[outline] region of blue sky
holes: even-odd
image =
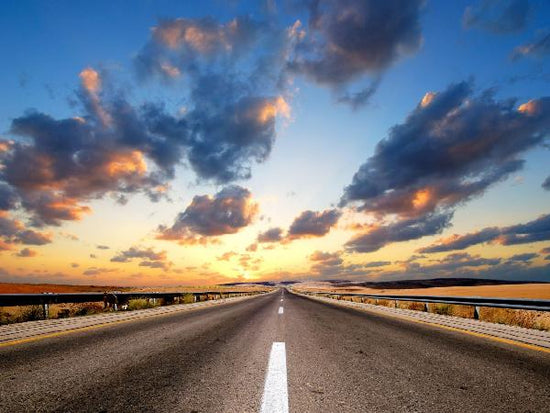
[[[5,2],[0,5],[0,47],[8,63],[0,66],[0,137],[7,145],[1,157],[0,192],[7,200],[1,210],[3,223],[0,280],[150,284],[206,283],[239,280],[279,279],[284,277],[374,279],[453,277],[480,277],[549,280],[550,232],[547,219],[550,191],[542,186],[549,174],[548,151],[550,78],[549,55],[550,5],[543,1],[510,0],[422,1],[301,1],[259,2],[186,2],[160,1],[116,2]],[[499,228],[499,233],[461,249],[422,254],[418,250],[489,228]],[[420,112],[429,109],[437,116],[436,104],[446,111],[436,126]],[[371,87],[368,97],[354,106],[341,101]],[[433,159],[449,159],[457,165],[425,166],[429,159]],[[261,234],[277,227],[279,235],[261,243]],[[397,146],[385,152],[377,146],[383,139]],[[365,177],[354,179],[363,164],[372,166]],[[441,134],[452,143],[440,146],[434,139]],[[455,100],[455,109],[444,109],[445,99]],[[411,146],[410,157],[404,147],[414,138],[420,143]],[[510,260],[521,254],[532,254],[527,261]],[[419,176],[396,178],[402,170]],[[21,158],[36,166],[21,169]],[[371,262],[387,262],[372,270]],[[431,92],[435,98],[419,104]],[[47,122],[31,113],[48,116]]]

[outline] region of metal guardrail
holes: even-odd
[[[49,315],[49,306],[53,304],[100,302],[104,302],[104,308],[111,307],[116,311],[122,306],[126,304],[133,299],[151,299],[155,304],[157,300],[162,300],[166,303],[170,303],[179,302],[182,297],[192,295],[193,297],[193,302],[206,301],[210,299],[218,299],[238,296],[262,294],[264,292],[240,291],[193,291],[191,292],[115,292],[93,293],[55,293],[27,294],[0,294],[0,307],[9,306],[15,306],[38,305],[42,306],[45,320]]]
[[[446,304],[470,306],[474,307],[474,318],[478,320],[480,307],[489,307],[541,311],[550,311],[550,300],[510,298],[471,297],[443,296],[404,295],[385,295],[349,293],[312,292],[301,292],[307,295],[316,295],[330,297],[335,297],[338,299],[345,297],[361,297],[363,303],[364,299],[394,301],[394,306],[397,307],[397,301],[418,302],[428,304],[432,303],[437,304]],[[426,312],[428,307],[425,307]]]

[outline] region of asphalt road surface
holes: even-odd
[[[545,353],[380,315],[366,313],[314,301],[281,291],[232,304],[141,320],[0,348],[0,412],[58,411],[63,412],[128,412],[132,411],[223,412],[443,412],[550,412],[550,356]]]

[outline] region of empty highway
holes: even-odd
[[[434,327],[318,302],[286,292],[278,292],[220,306],[133,321],[0,348],[0,412],[54,411],[75,412],[175,411],[180,412],[423,412],[434,411],[537,412],[550,411],[550,354]]]

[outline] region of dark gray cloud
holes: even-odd
[[[13,249],[18,244],[39,246],[51,243],[53,237],[51,233],[40,232],[26,228],[22,222],[16,219],[10,217],[8,213],[4,211],[0,211],[0,251]]]
[[[430,246],[419,249],[420,253],[430,253],[457,250],[462,250],[471,246],[486,243],[494,243],[502,245],[508,245],[525,244],[535,242],[550,240],[550,213],[524,224],[520,224],[504,227],[488,227],[472,233],[463,235],[455,235],[441,240]]]
[[[373,261],[365,264],[364,265],[365,268],[375,268],[389,265],[392,263],[389,261]]]
[[[126,263],[136,260],[140,260],[138,266],[145,267],[165,269],[171,268],[172,262],[168,261],[167,258],[166,251],[156,251],[152,248],[131,247],[127,250],[121,251],[110,260],[111,262]]]
[[[152,261],[166,261],[166,252],[164,251],[157,252],[150,248],[131,247],[127,250],[120,252],[111,259],[112,262],[129,262],[132,260],[137,258],[142,259],[146,259]]]
[[[290,240],[307,237],[318,237],[326,235],[337,223],[342,213],[336,209],[331,209],[320,212],[308,210],[304,211],[297,217],[295,219],[289,228],[287,236]]]
[[[413,240],[428,235],[440,233],[449,226],[453,215],[452,211],[442,213],[433,213],[416,218],[403,219],[393,223],[374,226],[365,233],[356,235],[345,244],[346,250],[350,252],[357,252],[361,253],[374,252],[391,243]]]
[[[202,243],[209,237],[214,237],[229,234],[233,234],[252,223],[258,212],[258,204],[253,201],[251,192],[245,188],[233,185],[224,188],[213,196],[206,195],[200,196],[195,196],[187,208],[177,216],[175,222],[171,227],[159,226],[157,239],[176,240],[182,243]]]
[[[101,250],[105,250],[110,249],[110,247],[106,245],[97,245],[96,248]]]
[[[340,256],[340,252],[331,253],[319,251],[315,251],[314,253],[310,255],[309,260],[316,262],[320,262],[324,265],[336,266],[342,264],[343,260]]]
[[[537,253],[524,253],[522,254],[516,254],[508,258],[508,261],[513,262],[527,263],[531,261],[539,256]]]
[[[313,263],[310,269],[309,277],[313,276],[314,278],[323,279],[338,278],[340,279],[345,278],[345,279],[362,276],[369,274],[369,271],[365,270],[365,267],[359,264],[344,264],[344,262],[339,251],[332,253],[316,251],[308,257]]]
[[[278,227],[274,227],[269,229],[264,232],[260,233],[257,238],[258,243],[275,242],[279,242],[283,240],[283,231],[282,229]]]
[[[545,190],[550,190],[550,176],[548,176],[543,183],[542,186]]]
[[[391,0],[387,1],[365,0],[316,0],[301,2],[309,11],[309,30],[307,34],[298,26],[292,27],[297,39],[295,48],[288,65],[290,71],[302,74],[314,81],[340,91],[351,83],[367,74],[378,77],[380,73],[401,57],[415,52],[421,47],[422,39],[419,19],[424,0]],[[354,94],[345,91],[338,100],[356,107],[367,102],[376,89],[379,82],[375,82],[372,86]]]
[[[0,211],[7,211],[12,209],[16,206],[18,199],[16,192],[13,188],[4,183],[0,182]]]
[[[511,56],[512,60],[516,60],[522,57],[542,58],[550,55],[550,30],[545,30],[538,33],[536,37],[532,42],[524,44],[515,48]]]
[[[518,157],[527,150],[541,143],[548,134],[550,126],[550,96],[532,100],[516,108],[513,101],[495,101],[489,92],[474,96],[470,83],[464,82],[450,86],[440,94],[428,93],[402,124],[396,125],[390,129],[389,135],[378,143],[374,154],[357,171],[351,184],[345,188],[340,207],[355,201],[360,203],[359,210],[380,214],[397,214],[408,217],[429,213],[439,208],[450,208],[484,192],[487,188],[522,168],[524,161]]]
[[[463,16],[463,24],[465,28],[476,28],[486,30],[496,34],[517,33],[525,28],[531,11],[531,8],[528,0],[480,0],[478,6],[471,6],[467,7]]]

